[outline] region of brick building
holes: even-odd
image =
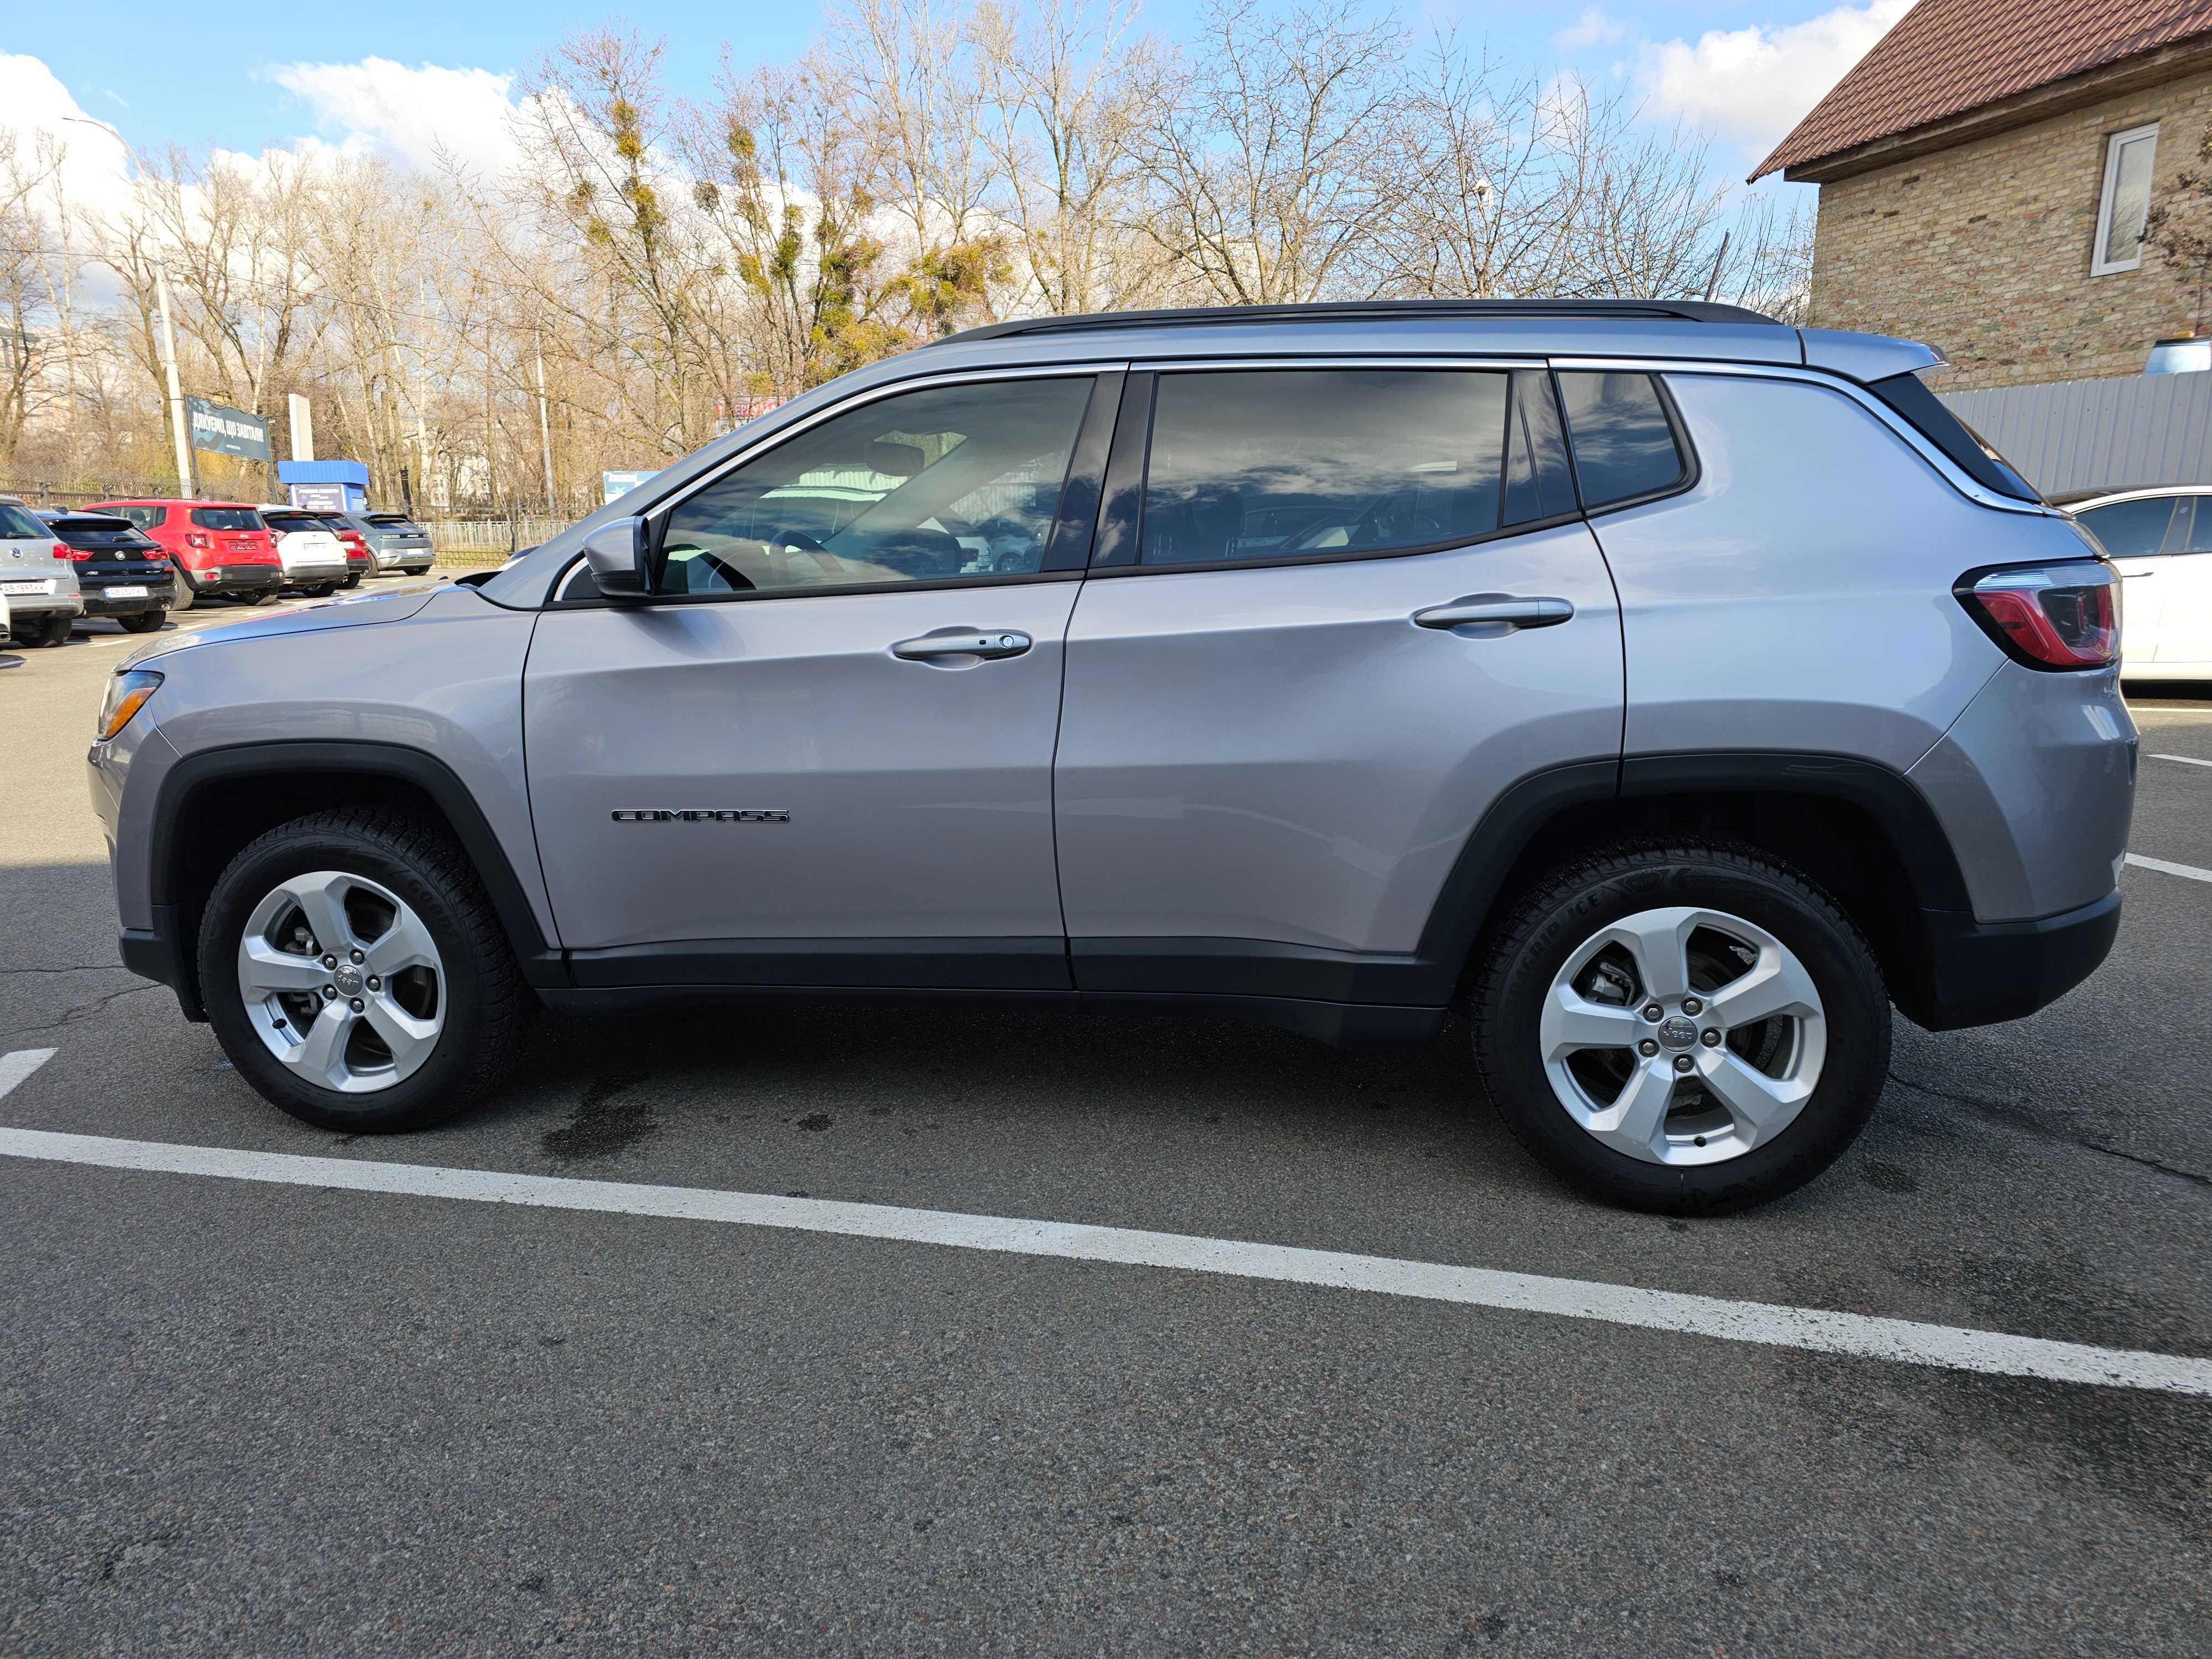
[[[2194,276],[2181,282],[2141,234],[2145,211],[2171,194],[2177,173],[2206,167],[2197,153],[2212,123],[2212,0],[1921,0],[1756,169],[1820,185],[1810,303],[1814,324],[1923,338],[1945,350],[1955,368],[1930,383],[1947,391],[2140,374],[2154,341],[2191,330],[2196,301]]]

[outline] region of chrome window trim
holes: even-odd
[[[1128,365],[1130,371],[1163,373],[1325,370],[1345,368],[1426,369],[1461,372],[1541,370],[1547,367],[1546,358],[1524,353],[1495,356],[1470,354],[1437,355],[1432,352],[1400,356],[1365,354],[1351,356],[1318,352],[1297,356],[1223,356],[1210,358],[1133,358]]]
[[[1930,441],[1869,392],[1844,376],[1814,368],[1753,363],[1717,363],[1709,360],[1559,356],[1550,361],[1556,370],[1593,369],[1674,375],[1778,380],[1811,385],[1843,395],[1866,410],[1921,457],[1948,484],[1977,504],[2001,511],[2041,517],[2059,516],[2058,510],[2045,503],[2024,501],[1986,489],[1963,471]]]

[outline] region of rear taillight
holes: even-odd
[[[184,538],[185,545],[190,548],[204,550],[211,546],[211,538],[201,532],[192,532],[186,533]]]
[[[52,549],[52,557],[76,562],[87,562],[93,556],[89,550],[73,548],[64,544],[56,543]]]
[[[2111,666],[2120,649],[2120,592],[2115,572],[2100,562],[2081,562],[2044,566],[2005,568],[1966,574],[1955,591],[1970,614],[2014,659],[2039,670],[2079,670]]]

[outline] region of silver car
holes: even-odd
[[[61,542],[32,511],[12,498],[0,501],[0,594],[8,601],[13,642],[17,647],[37,646],[58,647],[66,642],[84,606],[76,568],[80,554]]]
[[[1918,380],[1929,349],[1698,303],[1498,301],[1272,308],[1033,319],[974,331],[846,376],[704,449],[504,568],[436,590],[340,602],[143,651],[118,669],[89,763],[92,794],[113,846],[125,959],[212,1024],[242,1077],[289,1113],[343,1130],[403,1130],[443,1118],[497,1085],[531,1002],[587,1012],[715,1002],[910,1002],[1230,1017],[1364,1048],[1425,1045],[1466,1011],[1483,1091],[1532,1152],[1587,1191],[1657,1211],[1717,1210],[1775,1196],[1813,1177],[1857,1134],[1883,1088],[1893,1008],[1936,1030],[2020,1018],[2091,973],[2115,937],[2137,738],[2118,691],[2116,579],[2086,535],[1974,442]]]

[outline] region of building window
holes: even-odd
[[[2157,128],[2154,124],[2114,134],[2108,142],[2090,274],[2101,275],[2136,270],[2141,263],[2143,233],[2148,208]]]

